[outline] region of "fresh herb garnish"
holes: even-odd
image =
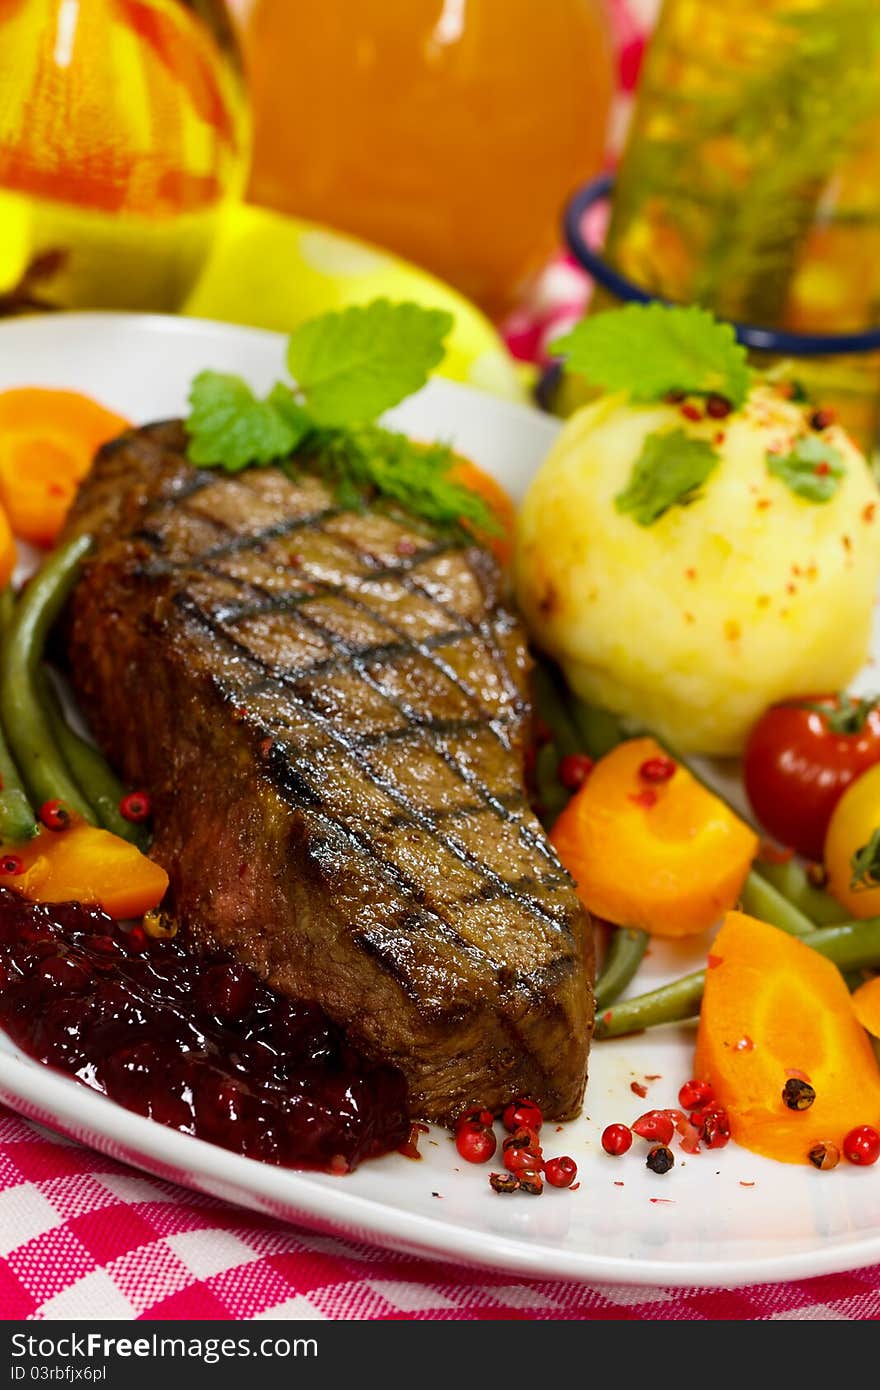
[[[188,459],[200,467],[221,467],[230,472],[237,472],[253,465],[265,465],[290,455],[312,427],[308,416],[296,403],[289,389],[279,384],[265,400],[258,399],[246,382],[237,376],[206,370],[197,375],[192,383],[189,400],[191,408],[187,423],[189,437]]]
[[[768,472],[783,481],[793,493],[811,503],[825,503],[833,498],[846,471],[843,457],[838,449],[814,435],[808,435],[796,441],[790,453],[786,455],[767,454],[767,464]]]
[[[880,887],[880,828],[874,830],[869,841],[852,855],[850,863],[851,872],[850,891],[866,891]]]
[[[646,305],[631,305],[585,318],[566,335],[552,343],[552,350],[566,355],[566,368],[582,375],[593,384],[610,391],[626,391],[634,401],[657,401],[672,392],[723,396],[736,409],[744,403],[750,382],[745,349],[737,342],[732,326],[715,319],[711,313],[697,306],[679,307],[653,303]]]
[[[631,515],[640,526],[650,526],[674,505],[686,505],[695,500],[698,490],[719,463],[719,455],[708,442],[693,438],[680,429],[652,433],[645,439],[641,453],[634,464],[628,485],[615,499],[616,510]]]
[[[447,312],[378,300],[305,322],[290,337],[287,360],[294,382],[278,384],[261,400],[240,377],[208,370],[195,377],[190,392],[188,459],[199,467],[217,467],[233,473],[248,467],[282,463],[290,475],[305,467],[324,477],[343,506],[358,507],[378,496],[459,538],[470,539],[463,524],[489,535],[498,534],[498,523],[484,499],[449,476],[456,460],[452,450],[444,444],[423,445],[375,423],[377,416],[420,388],[444,354],[443,342],[454,321]]]
[[[445,339],[453,325],[452,315],[445,311],[380,299],[366,306],[353,306],[339,313],[329,313],[301,324],[290,337],[287,359],[288,368],[297,385],[297,397],[315,423],[331,426],[361,425],[376,420],[379,415],[424,386],[430,371],[442,361]]]

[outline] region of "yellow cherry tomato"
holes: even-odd
[[[826,836],[824,855],[829,890],[858,920],[880,915],[880,764],[867,771],[850,784],[833,811]]]

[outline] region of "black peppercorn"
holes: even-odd
[[[799,1078],[789,1078],[785,1083],[782,1092],[782,1099],[787,1108],[794,1111],[803,1111],[811,1107],[816,1098],[816,1092],[812,1085],[808,1082]]]
[[[654,1172],[662,1175],[671,1170],[675,1162],[674,1156],[671,1150],[663,1145],[657,1145],[650,1150],[647,1156],[646,1166]]]

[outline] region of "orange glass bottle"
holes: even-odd
[[[612,85],[611,49],[602,0],[324,0],[256,0],[247,7],[246,47],[254,116],[254,159],[250,194],[256,202],[348,230],[395,251],[440,275],[492,312],[503,311],[528,273],[537,268],[558,242],[560,213],[567,194],[601,166]]]
[[[246,166],[247,140],[234,41],[223,0],[0,0],[0,308],[118,307],[169,310],[178,308],[202,263],[218,215],[227,199],[240,191]]]

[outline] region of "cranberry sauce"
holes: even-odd
[[[395,1068],[368,1064],[316,1005],[289,1000],[272,992],[248,971],[224,958],[192,955],[175,940],[151,941],[140,927],[126,932],[99,910],[78,904],[34,905],[8,890],[0,890],[0,1025],[27,1054],[76,1077],[127,1108],[183,1132],[269,1163],[342,1172],[368,1157],[399,1148],[409,1136],[405,1079]]]

